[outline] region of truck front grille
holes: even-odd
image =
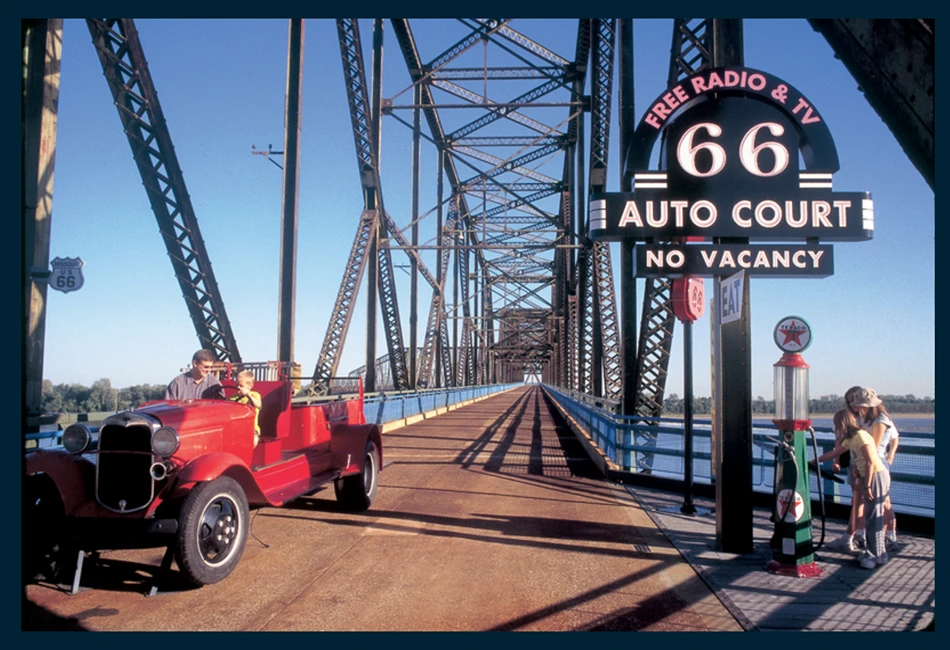
[[[100,429],[98,442],[97,483],[97,499],[103,507],[119,512],[130,512],[142,509],[148,506],[154,495],[154,482],[150,474],[150,468],[153,462],[151,450],[151,428],[143,423],[129,426],[106,425]]]

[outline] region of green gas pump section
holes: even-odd
[[[808,410],[808,365],[800,353],[811,343],[811,328],[805,320],[797,316],[789,316],[779,321],[774,331],[774,340],[784,355],[774,365],[774,382],[775,412],[773,422],[780,433],[776,447],[773,518],[775,528],[771,540],[772,558],[766,569],[772,573],[800,577],[818,577],[824,572],[815,562],[812,532],[811,502],[805,433],[811,426]]]

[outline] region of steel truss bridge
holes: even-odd
[[[633,189],[625,169],[607,169],[611,142],[621,143],[614,157],[624,161],[634,128],[632,19],[578,19],[573,43],[542,43],[515,20],[499,18],[444,20],[375,19],[335,21],[355,148],[354,168],[363,189],[363,211],[352,215],[353,242],[308,390],[312,395],[328,392],[330,378],[348,371],[338,365],[362,286],[370,315],[366,337],[367,359],[377,360],[363,369],[368,389],[404,390],[508,382],[530,374],[567,389],[622,402],[625,413],[658,417],[662,406],[674,326],[670,280],[646,280],[639,324],[620,316],[635,313],[636,288],[615,287],[611,248],[588,239],[587,195],[605,189],[609,172],[621,178],[621,190]],[[199,340],[222,361],[242,361],[201,234],[133,19],[88,19],[87,24]],[[934,167],[933,20],[811,20],[812,27],[823,34],[932,188]],[[49,47],[61,20],[23,20],[24,76],[23,101],[25,300],[31,320],[27,333],[27,403],[37,358],[42,369],[42,328],[34,328],[37,298],[46,291],[30,269],[43,268],[43,237],[48,261],[48,236],[36,225],[42,209],[42,141],[51,127],[40,116],[51,89],[43,87],[44,74],[55,55]],[[673,21],[668,86],[705,68],[742,64],[742,20],[680,19]],[[411,132],[412,214],[396,215],[386,211],[379,151],[384,127]],[[408,82],[394,97],[382,97],[382,55],[384,42],[389,56],[403,60]],[[438,164],[433,203],[422,200],[422,147],[434,147]],[[443,51],[422,51],[419,35],[433,28],[455,36]],[[396,267],[407,258],[411,277],[410,295],[397,295]],[[621,277],[631,276],[632,245],[621,248]],[[376,320],[382,323],[386,352],[375,352]],[[610,139],[611,111],[618,111],[619,138]],[[295,23],[292,19],[288,69],[293,71]],[[426,240],[420,240],[421,223],[430,223]],[[288,92],[288,120],[295,108]]]

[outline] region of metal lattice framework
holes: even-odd
[[[327,394],[330,387],[330,379],[336,375],[343,343],[350,324],[359,286],[366,266],[369,238],[375,227],[377,220],[376,210],[367,210],[362,213],[344,272],[344,278],[338,293],[330,319],[330,324],[323,342],[310,389],[314,394]]]
[[[448,350],[444,293],[444,281],[439,281],[433,289],[427,325],[424,337],[424,343],[419,363],[418,384],[421,387],[433,386],[442,383],[448,385],[447,377],[452,375],[448,370],[452,368],[447,354],[440,366],[445,374],[436,381],[434,376],[436,371],[434,361],[437,354]],[[446,224],[442,227],[439,257],[438,278],[447,278],[451,250],[457,240],[455,226],[458,216],[458,201],[452,201]]]
[[[657,417],[661,414],[674,329],[676,320],[672,309],[672,283],[669,279],[651,278],[645,284],[638,350],[638,396],[636,410],[638,415]],[[677,19],[674,23],[668,86],[672,87],[680,80],[710,66],[711,58],[710,38],[712,33],[708,19]]]
[[[663,278],[648,278],[645,282],[639,334],[636,378],[637,382],[635,414],[644,417],[661,417],[670,357],[676,319],[673,311],[672,280]],[[705,19],[676,19],[674,23],[668,83],[670,88],[680,80],[711,65],[711,22]],[[654,457],[651,453],[637,454],[637,469],[646,472],[651,471]],[[647,432],[638,432],[635,442],[639,445],[649,447],[656,446],[655,436]]]
[[[413,376],[417,387],[510,381],[529,373],[571,389],[614,399],[624,394],[610,247],[587,239],[586,192],[605,191],[617,19],[578,19],[571,61],[517,28],[513,19],[415,20],[452,45],[428,54],[420,51],[408,19],[389,20],[408,73],[408,88],[389,98],[382,98],[382,18],[374,21],[372,90],[368,87],[357,18],[336,20],[364,206],[313,378],[311,392],[326,392],[337,369],[363,275],[368,275],[371,300],[378,294],[388,352],[370,366],[381,377],[380,388],[408,389]],[[129,19],[88,19],[88,27],[200,343],[223,361],[241,361],[133,20]],[[826,21],[812,20],[868,93],[869,101],[889,125],[929,183],[933,183],[933,20]],[[423,140],[437,151],[439,166],[435,206],[420,215],[415,195],[411,214],[412,242],[406,240],[400,222],[384,206],[378,145],[384,119],[411,127],[416,154]],[[652,418],[661,415],[674,324],[669,281],[646,280],[636,359],[635,413]],[[674,21],[668,87],[720,61],[739,61],[725,20],[679,19]],[[414,319],[416,273],[426,281],[432,295],[422,346],[404,345],[391,251],[399,247],[412,261]],[[427,242],[418,243],[416,226],[434,214],[437,220]],[[367,326],[367,354],[375,349],[375,326]],[[434,250],[434,277],[423,258],[425,250]],[[417,354],[416,374],[410,376],[407,358]],[[648,471],[651,456],[644,453],[637,462]],[[417,126],[421,115],[429,130],[424,135]],[[585,113],[589,114],[590,138],[585,137]],[[414,187],[421,174],[413,161]],[[632,67],[627,91],[633,92]]]
[[[462,33],[453,44],[427,59],[419,50],[408,19],[391,20],[407,68],[416,106],[399,105],[399,95],[383,101],[385,114],[407,125],[399,111],[411,108],[422,112],[430,130],[425,139],[437,148],[452,193],[448,200],[439,195],[436,213],[450,205],[451,217],[432,239],[439,251],[437,279],[425,276],[433,290],[421,358],[418,386],[478,383],[510,375],[512,367],[539,369],[546,379],[586,393],[618,400],[623,393],[622,354],[609,245],[586,239],[586,209],[577,209],[586,192],[604,191],[606,183],[616,20],[579,19],[573,62],[516,29],[509,19],[459,19],[452,24]],[[675,320],[672,308],[672,282],[649,278],[645,286],[636,362],[636,414],[651,417],[661,415]],[[704,19],[674,20],[668,86],[713,64],[716,21]],[[508,320],[512,314],[536,314],[543,309],[546,336],[511,336],[525,325]],[[549,108],[568,107],[566,118],[551,124]],[[590,138],[585,140],[583,113],[590,113]],[[559,177],[545,170],[555,159],[560,159]],[[398,238],[399,228],[387,214],[387,228]],[[498,90],[500,82],[513,82],[508,91]],[[590,68],[590,96],[584,93]],[[389,350],[402,348],[393,340]],[[583,159],[589,141],[589,160]]]
[[[579,240],[571,219],[573,175],[579,119],[584,108],[583,86],[589,53],[591,20],[578,21],[577,61],[571,62],[515,28],[511,21],[500,19],[460,19],[453,24],[461,35],[452,45],[424,60],[407,19],[391,20],[419,106],[400,106],[398,96],[386,101],[386,114],[408,125],[399,115],[404,108],[420,109],[430,130],[426,140],[436,145],[452,195],[433,210],[449,206],[450,218],[433,240],[439,244],[439,280],[433,293],[420,362],[419,385],[481,383],[510,375],[512,366],[551,374],[550,365],[567,366],[571,335],[565,316],[570,270],[574,266],[568,243]],[[520,330],[526,314],[545,327],[545,336],[518,337],[518,352],[502,334]],[[436,376],[433,359],[442,353],[442,376]],[[551,125],[551,109],[567,110]],[[455,333],[461,324],[461,336],[448,342],[450,325]],[[555,168],[560,177],[553,176],[546,168]],[[612,300],[612,287],[602,294]]]
[[[933,190],[935,173],[935,94],[934,75],[935,19],[809,19],[810,25],[824,37],[862,89],[870,104],[888,126],[911,161]]]
[[[325,394],[329,388],[328,378],[336,372],[340,352],[350,320],[361,276],[374,240],[377,244],[378,270],[377,286],[385,331],[390,365],[392,387],[400,390],[409,388],[409,375],[401,327],[392,259],[387,241],[390,220],[385,212],[379,172],[376,127],[379,121],[372,116],[358,24],[356,19],[337,19],[337,27],[359,172],[364,194],[365,209],[357,233],[318,362],[316,366],[310,391],[316,394]],[[366,213],[371,212],[372,216],[366,220]]]
[[[219,360],[240,364],[241,359],[198,225],[197,220],[174,149],[135,26],[131,19],[88,19],[87,23],[90,33],[138,168],[170,259],[202,348],[210,349]]]
[[[621,353],[611,258],[609,244],[602,242],[591,242],[584,238],[584,246],[578,254],[577,277],[578,302],[583,307],[577,313],[577,361],[579,368],[577,389],[586,393],[618,400],[622,393]],[[612,84],[616,25],[616,20],[591,20],[591,145],[589,165],[589,192],[603,191],[606,185]],[[586,221],[582,232],[588,231]]]
[[[622,379],[621,354],[613,274],[609,245],[603,242],[595,242],[592,248],[592,286],[595,328],[600,336],[596,343],[599,349],[599,363],[595,365],[595,372],[603,374],[603,386],[595,381],[594,394],[618,400],[623,392]],[[614,66],[614,52],[616,36],[616,20],[594,20],[592,27],[592,80],[590,186],[591,193],[606,190],[607,167],[612,96],[611,92]]]

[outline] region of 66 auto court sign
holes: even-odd
[[[657,97],[635,131],[627,165],[634,173],[634,192],[593,194],[590,203],[590,238],[597,240],[636,239],[647,243],[637,247],[636,273],[637,277],[726,276],[743,270],[749,275],[780,277],[825,277],[833,274],[833,247],[817,242],[870,240],[873,234],[873,203],[869,192],[833,192],[831,175],[839,169],[837,152],[829,129],[813,104],[791,85],[767,73],[747,68],[730,67],[706,70],[689,77]],[[781,242],[766,244],[669,244],[691,238]],[[660,153],[666,169],[649,170],[649,161],[655,142],[662,134],[665,147]]]

